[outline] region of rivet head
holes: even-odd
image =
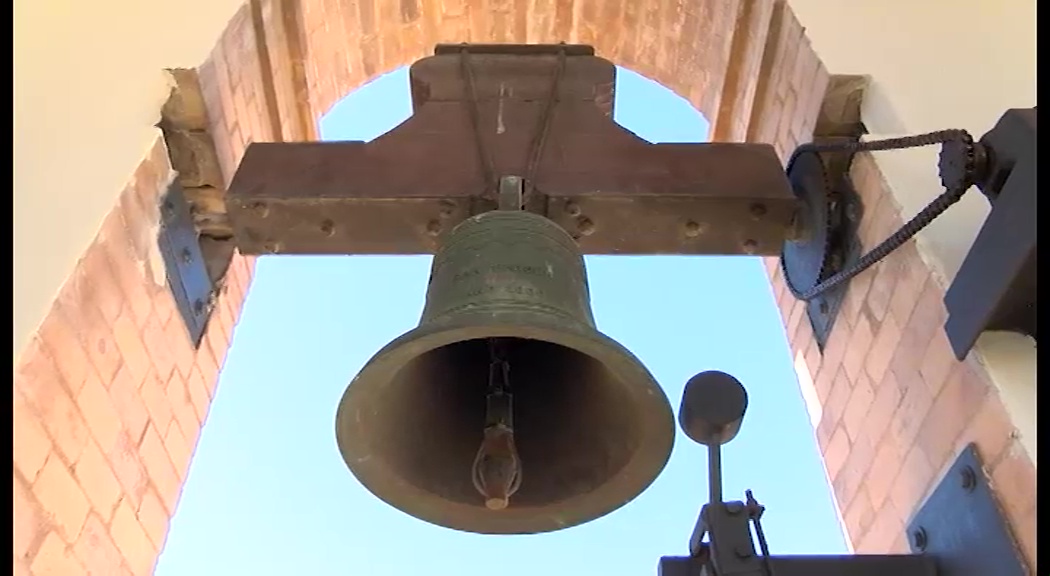
[[[700,235],[704,231],[704,226],[697,222],[692,220],[689,220],[684,225],[684,232],[685,236],[690,238],[694,238]]]
[[[276,254],[280,253],[283,248],[281,242],[267,242],[263,244],[263,251],[269,254]]]
[[[927,550],[928,542],[928,535],[925,529],[920,527],[912,531],[911,537],[912,544],[916,550],[921,551]]]
[[[450,201],[446,200],[442,200],[439,205],[439,217],[443,219],[451,217],[455,209],[455,204]]]
[[[578,219],[577,224],[578,229],[581,235],[585,236],[589,236],[593,234],[596,227],[593,221],[586,217],[582,217]]]
[[[976,489],[977,483],[977,478],[975,470],[969,466],[964,466],[961,471],[960,469],[961,483],[962,488],[967,492],[971,492]]]
[[[325,235],[330,237],[334,235],[335,232],[334,223],[331,219],[326,219],[321,222],[319,229]]]
[[[744,253],[751,255],[755,254],[757,250],[758,246],[756,241],[752,239],[747,239],[743,241],[741,246]]]
[[[565,208],[566,213],[573,217],[578,217],[582,212],[581,208],[574,202],[569,201],[565,205],[564,210]]]
[[[430,220],[426,226],[426,233],[431,236],[437,236],[441,233],[442,229],[441,223],[437,220]]]
[[[258,201],[251,203],[251,209],[254,214],[261,218],[266,218],[269,214],[269,206],[265,202]]]
[[[756,218],[761,218],[766,215],[767,209],[765,205],[761,203],[755,203],[750,206],[749,210],[752,216]]]

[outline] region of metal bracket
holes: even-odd
[[[965,358],[983,331],[1000,330],[1012,331],[1036,338],[1037,219],[1036,202],[1037,193],[1036,112],[1034,108],[1007,110],[994,128],[982,137],[979,145],[986,151],[988,165],[984,166],[978,186],[990,201],[992,208],[945,296],[944,301],[948,314],[945,330],[957,359]]]
[[[212,311],[214,302],[214,287],[201,248],[189,205],[178,182],[172,182],[161,201],[161,224],[157,242],[165,264],[168,284],[194,347],[199,346]]]
[[[1026,576],[1030,573],[1018,551],[1015,541],[990,489],[975,446],[971,443],[963,451],[909,525],[908,534],[912,551],[934,559],[938,569],[937,576]]]
[[[854,264],[861,257],[863,248],[858,234],[863,215],[863,205],[850,177],[850,171],[855,154],[831,153],[822,153],[830,183],[828,256],[829,260],[828,277]],[[807,303],[807,316],[812,326],[817,343],[822,351],[825,347],[849,286],[848,281],[822,294]]]

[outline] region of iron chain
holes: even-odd
[[[782,258],[781,265],[788,289],[795,298],[806,301],[811,300],[860,274],[885,258],[926,227],[960,199],[973,184],[973,139],[966,130],[951,129],[910,136],[871,141],[819,142],[804,144],[796,149],[788,165],[799,155],[807,153],[836,152],[854,153],[906,149],[940,144],[959,143],[963,154],[968,156],[962,160],[964,173],[956,184],[945,184],[945,190],[900,228],[881,243],[844,269],[819,282],[813,287],[803,291],[792,285],[787,276]],[[945,182],[953,179],[945,174],[942,167],[941,180]]]

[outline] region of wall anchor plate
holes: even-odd
[[[970,444],[963,450],[934,491],[916,514],[908,528],[908,537],[912,552],[934,557],[940,576],[1029,576],[1030,572],[1020,554],[1008,523],[1002,514],[989,485],[974,444]]]

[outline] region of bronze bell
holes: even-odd
[[[640,361],[621,345],[596,330],[590,304],[584,261],[574,240],[553,221],[524,211],[494,211],[471,217],[452,230],[433,259],[425,306],[419,326],[386,345],[368,361],[344,392],[336,417],[337,444],[348,467],[367,489],[387,503],[419,519],[456,530],[490,534],[523,534],[553,531],[589,522],[621,507],[644,491],[662,471],[671,453],[675,430],[671,406],[658,384]]]

